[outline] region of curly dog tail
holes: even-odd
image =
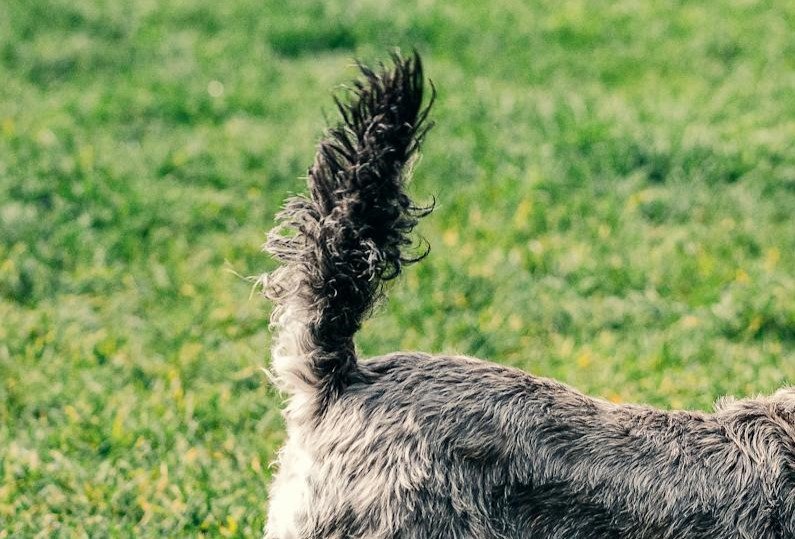
[[[411,258],[405,251],[411,245],[410,234],[420,218],[430,213],[433,207],[416,207],[406,193],[404,169],[430,126],[425,122],[431,104],[422,105],[424,84],[421,59],[416,53],[407,60],[394,53],[392,66],[375,71],[360,65],[364,80],[355,82],[350,101],[335,100],[342,122],[328,131],[319,146],[308,176],[310,197],[292,196],[277,216],[277,226],[269,235],[265,248],[282,266],[264,278],[265,295],[276,304],[271,323],[275,331],[271,369],[278,386],[291,397],[288,416],[302,410],[320,411],[358,376],[358,368],[353,337],[383,291],[383,283],[398,276],[403,265],[423,258],[429,250]]]

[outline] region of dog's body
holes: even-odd
[[[267,248],[284,265],[265,279],[266,294],[276,303],[273,372],[278,385],[291,399],[285,413],[288,435],[271,492],[266,539],[418,538],[795,538],[795,392],[786,389],[766,398],[721,402],[715,413],[665,412],[642,406],[618,405],[585,396],[558,382],[472,358],[400,353],[358,362],[352,337],[380,294],[382,282],[399,274],[402,263],[414,261],[401,252],[416,221],[430,210],[415,207],[405,194],[402,170],[423,136],[422,73],[418,56],[406,61],[396,57],[394,69],[366,73],[352,104],[340,105],[344,124],[328,133],[309,175],[311,198],[294,198],[280,215],[282,226],[269,239]]]

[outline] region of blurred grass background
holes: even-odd
[[[380,60],[395,46],[419,49],[439,92],[432,130],[417,168],[414,190],[421,202],[437,196],[439,209],[420,228],[435,250],[392,288],[391,298],[362,332],[359,345],[367,355],[403,348],[474,354],[550,376],[611,400],[708,409],[717,395],[767,393],[795,376],[795,3],[724,0],[658,3],[571,0],[470,2],[306,1],[4,0],[0,10],[0,536],[253,536],[263,528],[270,463],[283,436],[276,396],[259,369],[267,360],[267,305],[228,269],[250,276],[273,266],[258,249],[285,194],[303,189],[302,176],[332,109],[331,90],[356,75],[350,59]]]

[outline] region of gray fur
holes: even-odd
[[[311,310],[328,288],[321,283],[298,296],[273,294],[282,313],[275,317],[274,375],[291,401],[287,418],[288,440],[279,457],[279,469],[271,491],[266,539],[418,538],[500,539],[515,538],[795,538],[795,390],[784,389],[766,398],[719,401],[714,413],[657,410],[646,406],[618,405],[584,395],[560,383],[473,358],[397,353],[360,362],[347,344],[339,355],[307,334],[307,320],[333,327],[334,318]],[[416,101],[416,92],[407,100],[398,94],[418,91],[416,86],[390,86],[390,72],[384,69],[359,88],[358,101],[348,106],[368,114],[378,107],[358,105],[374,86],[391,90],[379,93],[382,109]],[[383,251],[383,244],[369,242],[368,247],[340,253],[339,263],[357,264]],[[380,205],[391,203],[405,212],[409,208],[399,175]],[[293,266],[289,284],[301,288],[303,270],[318,275],[311,265],[318,259],[310,257]],[[367,286],[370,296],[356,304],[370,308],[379,290],[377,282]],[[396,58],[396,70],[416,70],[419,65]],[[401,221],[377,219],[366,226],[390,226]],[[315,365],[317,349],[322,350],[322,369]],[[412,123],[410,148],[417,132]]]

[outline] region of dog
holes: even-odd
[[[264,247],[281,265],[263,278],[264,295],[274,302],[271,375],[288,400],[284,412],[287,434],[270,491],[266,539],[368,539],[649,538],[795,538],[795,390],[785,388],[768,397],[719,401],[714,412],[663,411],[640,405],[619,405],[585,395],[561,383],[475,358],[399,352],[363,361],[356,354],[354,336],[383,293],[385,283],[428,252],[413,247],[412,229],[432,208],[416,206],[406,193],[407,169],[427,131],[432,96],[424,101],[425,84],[420,56],[414,53],[373,70],[364,66],[348,100],[335,100],[342,120],[321,141],[308,176],[309,196],[289,198]]]

